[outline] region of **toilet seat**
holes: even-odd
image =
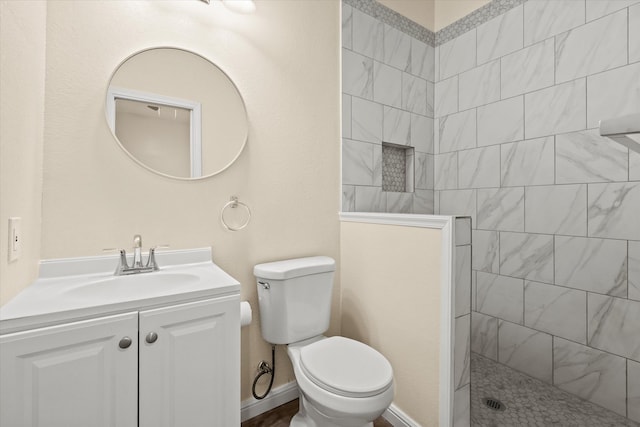
[[[343,337],[335,336],[312,343],[301,348],[300,355],[300,367],[303,372],[314,384],[334,394],[347,397],[369,397],[377,395],[385,391],[392,385],[393,379],[392,367],[385,357],[374,349],[360,342]]]

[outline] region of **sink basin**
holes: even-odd
[[[179,292],[190,287],[199,281],[199,277],[193,274],[181,273],[170,273],[156,272],[154,273],[145,273],[122,276],[114,276],[104,279],[91,282],[85,283],[66,289],[63,294],[69,297],[83,299],[90,299],[109,300],[121,295],[125,295],[130,299],[138,299],[143,298],[150,294],[160,295]]]

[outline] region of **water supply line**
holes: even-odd
[[[274,381],[275,371],[275,345],[272,345],[272,362],[270,367],[267,361],[262,360],[258,366],[258,373],[253,382],[252,388],[252,392],[254,399],[261,400],[265,398],[271,390]],[[256,392],[256,387],[257,383],[261,377],[266,374],[270,374],[270,379],[268,387],[262,395],[258,395]]]

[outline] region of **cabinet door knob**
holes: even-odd
[[[132,342],[132,340],[130,337],[126,336],[119,341],[119,346],[121,349],[125,349],[131,346]]]
[[[147,343],[152,344],[156,342],[158,338],[158,337],[157,333],[153,332],[149,332],[151,333],[148,333],[145,339]]]

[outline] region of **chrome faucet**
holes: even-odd
[[[142,259],[142,254],[141,250],[142,246],[142,237],[139,235],[135,235],[133,240],[134,244],[134,248],[133,261],[131,266],[128,265],[126,251],[123,249],[120,250],[120,254],[119,263],[114,274],[117,275],[126,275],[150,272],[160,270],[155,259],[155,248],[150,249],[146,264],[143,264]]]

